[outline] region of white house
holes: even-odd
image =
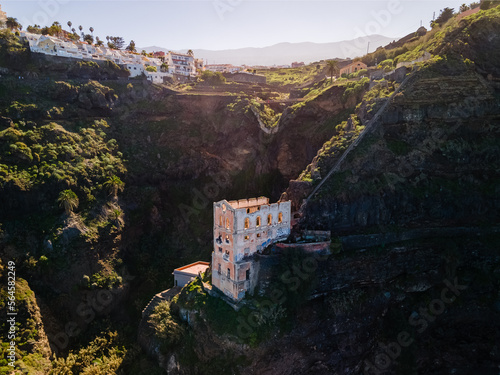
[[[194,59],[193,55],[170,52],[169,51],[174,69],[174,73],[179,75],[188,76],[192,76],[196,75],[196,70],[194,62]]]
[[[135,77],[144,73],[149,81],[156,83],[164,83],[164,77],[171,77],[175,74],[188,77],[196,75],[196,67],[203,67],[203,60],[195,60],[193,55],[169,52],[163,59],[156,58],[152,58],[127,51],[116,50],[110,49],[104,46],[96,46],[80,41],[76,42],[60,39],[52,36],[33,34],[22,30],[21,35],[27,40],[31,51],[37,53],[41,53],[56,56],[93,60],[110,60],[120,65],[124,65],[131,72],[131,77]],[[155,66],[158,72],[146,72],[146,66]],[[161,68],[164,63],[168,65],[168,70],[163,72]]]
[[[145,68],[143,64],[137,63],[130,63],[126,65],[127,68],[130,72],[130,78],[133,78],[141,75],[145,72]]]
[[[200,261],[194,263],[175,269],[173,273],[174,277],[174,285],[177,286],[182,287],[189,283],[193,279],[201,273],[205,272],[209,267],[211,263]]]
[[[152,82],[157,84],[161,84],[164,83],[164,77],[172,77],[172,74],[168,72],[162,72],[158,70],[157,72],[150,72],[146,70],[145,69],[145,74],[148,80]]]

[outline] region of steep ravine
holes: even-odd
[[[182,340],[177,347],[161,351],[168,374],[195,374],[205,372],[253,374],[481,374],[496,374],[500,365],[499,341],[500,337],[500,258],[497,247],[499,239],[500,88],[492,75],[495,71],[484,71],[484,60],[473,63],[451,54],[424,65],[387,108],[374,132],[362,140],[346,160],[303,209],[300,224],[301,228],[331,230],[333,239],[350,246],[333,247],[334,253],[327,260],[308,257],[301,261],[287,259],[275,260],[275,281],[261,284],[257,297],[257,316],[253,322],[244,310],[235,320],[240,332],[215,332],[231,315],[222,309],[219,316],[213,314],[211,303],[201,287],[194,284],[171,307],[179,310],[190,340]],[[325,177],[340,148],[324,146],[319,152],[315,167],[306,169],[312,181],[292,181],[286,197],[295,199],[297,208],[319,180]],[[290,297],[278,303],[281,290],[290,288],[291,280],[296,280],[298,287],[309,299],[294,310],[289,310],[284,322],[278,306],[298,302]],[[366,237],[356,243],[350,235]],[[197,360],[201,371],[189,364]],[[190,362],[184,354],[189,349]]]
[[[229,105],[235,100],[231,96],[175,95],[170,90],[135,81],[130,85],[126,82],[60,81],[54,82],[29,79],[21,83],[7,77],[1,84],[0,99],[3,163],[27,171],[1,185],[0,248],[3,261],[16,260],[19,273],[36,293],[42,321],[54,354],[64,359],[69,351],[83,348],[99,335],[117,330],[125,342],[136,336],[122,327],[134,327],[143,307],[153,294],[170,286],[172,269],[192,260],[208,258],[210,253],[211,201],[266,194],[276,199],[288,181],[306,166],[315,150],[335,132],[332,119],[348,108],[340,102],[337,93],[320,98],[308,108],[300,109],[283,124],[280,134],[269,137],[262,134],[254,117],[243,110],[232,111]],[[71,215],[64,214],[57,201],[59,191],[72,188],[79,198],[79,205]],[[108,190],[105,179],[116,173],[124,180],[124,192],[116,191],[114,197]],[[33,159],[8,151],[15,142],[30,151]],[[309,130],[315,133],[307,142],[297,142],[295,137],[305,138]],[[37,144],[43,145],[42,162],[36,156]],[[330,110],[320,107],[326,100],[335,103]],[[47,164],[54,164],[49,173],[38,173]],[[300,150],[301,156],[294,159],[292,150]],[[2,178],[11,178],[2,171]]]

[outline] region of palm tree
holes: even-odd
[[[59,206],[65,209],[66,214],[70,214],[73,210],[77,208],[79,204],[79,201],[77,195],[70,189],[62,191],[61,191],[57,200],[59,204]]]
[[[73,28],[70,30],[74,33],[72,34],[76,34],[76,30],[77,29]]]
[[[327,68],[331,78],[331,82],[333,82],[333,75],[337,72],[338,68],[338,62],[335,60],[328,60],[327,63]]]
[[[191,49],[190,48],[187,52],[188,55],[193,56],[194,54],[193,50]]]
[[[9,17],[7,17],[6,22],[6,27],[8,28],[12,31],[14,29],[22,29],[22,25],[18,22],[17,18]]]
[[[89,30],[91,33],[92,34],[93,34],[94,28],[92,27],[90,27]]]
[[[123,191],[125,183],[117,176],[113,174],[103,185],[113,197],[116,197],[119,191]]]
[[[72,22],[70,21],[68,21],[67,24],[70,29],[71,29],[72,25]]]

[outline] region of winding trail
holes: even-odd
[[[353,151],[366,135],[372,133],[377,127],[380,122],[379,121],[380,118],[394,98],[406,85],[410,79],[419,70],[415,70],[403,80],[401,84],[391,95],[368,123],[355,141],[349,145],[349,146],[324,178],[320,182],[306,199],[301,208],[305,207],[314,196],[328,179],[335,173],[339,171],[342,164],[350,152]]]

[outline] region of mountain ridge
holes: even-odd
[[[282,42],[264,47],[246,47],[242,48],[218,50],[198,49],[193,49],[195,56],[203,59],[210,64],[221,63],[226,63],[236,65],[288,65],[295,61],[301,61],[309,63],[326,59],[341,58],[354,58],[365,54],[369,43],[372,51],[393,41],[395,39],[381,35],[375,34],[369,36],[356,38],[351,40],[325,43],[305,42],[291,43],[293,42]],[[149,53],[155,51],[162,51],[167,52],[169,49],[157,46],[149,46],[138,49],[143,50]],[[187,52],[186,48],[177,52]]]

